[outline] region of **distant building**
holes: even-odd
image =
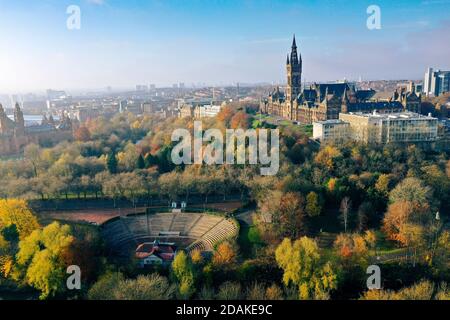
[[[444,94],[442,93],[450,92],[450,71],[433,70],[433,68],[428,68],[425,74],[423,86],[423,92],[428,96],[438,96]]]
[[[324,121],[332,119],[338,119],[339,113],[356,112],[371,112],[375,110],[388,113],[405,111],[420,112],[421,100],[421,96],[416,94],[414,84],[412,84],[410,93],[403,89],[399,92],[395,91],[388,100],[381,101],[372,99],[376,92],[373,90],[357,90],[355,85],[347,82],[325,83],[315,83],[307,88],[301,86],[302,63],[302,59],[297,50],[296,42],[294,37],[291,49],[291,53],[287,57],[286,63],[287,79],[287,85],[285,91],[281,91],[279,87],[275,88],[268,96],[260,101],[260,111],[263,113],[274,115],[287,119],[304,123],[311,123],[319,121]]]
[[[313,138],[323,143],[341,143],[346,141],[349,137],[349,123],[343,121],[338,119],[329,120],[316,122],[313,123]]]
[[[96,118],[101,115],[101,111],[99,108],[88,106],[77,106],[73,112],[74,117],[81,123],[83,123],[90,119],[92,119]]]
[[[190,104],[184,104],[179,107],[179,115],[178,113],[179,118],[192,117],[194,117],[194,109],[192,105]]]
[[[145,102],[141,104],[142,113],[146,114],[150,114],[155,112],[156,110],[155,105],[149,102]]]
[[[61,90],[55,90],[49,89],[45,92],[47,93],[47,98],[50,100],[59,100],[67,98],[67,95],[65,91]]]
[[[18,104],[15,105],[14,114],[14,120],[11,120],[6,114],[1,104],[0,105],[0,155],[7,155],[20,153],[26,145],[33,143],[43,145],[48,145],[55,144],[61,141],[72,139],[72,123],[69,118],[62,115],[58,123],[55,122],[52,116],[48,119],[44,115],[42,123],[26,126],[24,116]]]
[[[213,117],[217,116],[217,114],[221,111],[222,107],[219,105],[201,105],[197,106],[196,106],[194,110],[194,117],[200,119],[200,118]]]
[[[425,116],[415,113],[407,112],[388,114],[382,114],[374,112],[372,114],[362,113],[340,113],[339,120],[349,123],[349,135],[350,139],[367,143],[406,143],[433,142],[437,140],[438,136],[438,119],[430,116],[432,115]]]
[[[143,243],[138,246],[135,253],[136,257],[139,261],[139,266],[143,267],[147,265],[154,265],[169,264],[173,261],[175,257],[177,252],[177,248],[174,243],[170,243],[160,242],[157,240],[151,243]]]
[[[148,90],[148,86],[146,85],[136,85],[136,91],[139,92],[147,92]]]

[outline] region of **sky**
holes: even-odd
[[[53,89],[88,89],[133,87],[137,84],[154,84],[167,87],[173,83],[220,85],[239,83],[279,83],[285,81],[285,60],[295,33],[303,62],[303,79],[307,81],[329,81],[347,79],[421,79],[428,66],[450,70],[450,0],[278,0],[83,0],[0,0],[0,93]],[[378,5],[381,11],[381,30],[368,30],[366,23],[369,16],[366,9],[371,5]],[[80,7],[80,30],[68,30],[66,21],[70,16],[66,11],[71,4]]]

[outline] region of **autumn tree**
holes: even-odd
[[[329,262],[322,262],[318,246],[314,240],[306,237],[303,237],[293,242],[286,237],[275,250],[275,255],[276,261],[280,268],[284,270],[283,277],[283,283],[287,286],[292,283],[298,290],[299,299],[329,299],[329,291],[337,287],[337,277]]]
[[[323,147],[318,153],[315,158],[315,160],[319,165],[323,166],[329,170],[332,170],[336,164],[337,160],[342,157],[342,153],[335,147],[330,145],[326,145],[328,146]]]
[[[321,211],[321,207],[319,203],[319,199],[318,194],[312,191],[307,195],[306,200],[306,205],[305,210],[307,214],[311,217],[320,215]]]
[[[68,225],[61,225],[56,221],[44,228],[35,230],[28,236],[19,242],[19,250],[16,257],[19,272],[18,277],[23,278],[26,283],[41,291],[40,299],[45,299],[50,296],[52,296],[65,290],[66,267],[62,258],[62,254],[72,242],[74,240]]]
[[[304,199],[301,194],[290,192],[285,193],[276,190],[265,193],[265,195],[258,203],[259,218],[265,228],[269,228],[278,238],[287,237],[295,238],[305,231],[304,218],[305,214],[304,203]]]
[[[112,300],[168,300],[172,298],[175,292],[175,286],[170,284],[166,278],[156,273],[149,275],[140,275],[135,279],[131,279],[119,280],[117,284],[112,291]]]
[[[250,124],[250,120],[248,115],[245,112],[241,111],[239,112],[238,112],[231,118],[230,125],[232,129],[236,129],[240,128],[242,129],[246,129],[248,128]]]
[[[219,286],[218,292],[216,298],[219,300],[237,300],[241,299],[242,295],[242,289],[240,284],[236,282],[226,282]]]
[[[403,201],[414,203],[414,202],[422,205],[429,204],[432,196],[430,187],[425,186],[421,180],[413,177],[408,177],[399,183],[391,192],[389,198],[391,203]]]
[[[216,266],[228,266],[234,264],[236,260],[236,255],[237,257],[236,251],[232,244],[228,242],[223,242],[218,245],[216,250],[214,252],[212,259],[213,264]]]
[[[180,251],[175,257],[173,261],[171,266],[174,277],[177,279],[179,291],[180,296],[184,299],[188,299],[195,292],[194,281],[194,274],[192,264],[188,255],[184,251]]]
[[[81,126],[77,128],[74,132],[74,138],[78,141],[80,141],[85,142],[90,140],[91,139],[91,135],[89,130],[86,126],[82,125]]]
[[[23,239],[32,233],[35,229],[39,228],[39,224],[37,218],[33,214],[24,200],[15,199],[11,199],[5,200],[0,199],[0,230],[9,226],[14,225],[17,231],[19,238]]]

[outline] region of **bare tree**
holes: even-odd
[[[343,222],[344,226],[344,229],[345,233],[347,232],[347,228],[348,224],[349,216],[351,208],[351,201],[349,197],[344,197],[341,202],[340,207],[341,218]]]

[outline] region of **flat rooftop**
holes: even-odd
[[[377,112],[369,113],[355,112],[351,112],[347,114],[370,118],[387,119],[408,119],[415,120],[420,119],[437,120],[437,118],[435,118],[430,115],[423,115],[416,113],[411,112],[389,113],[375,113]]]
[[[329,119],[331,120],[317,121],[316,121],[312,123],[325,124],[344,124],[348,123],[344,121],[339,119]]]

